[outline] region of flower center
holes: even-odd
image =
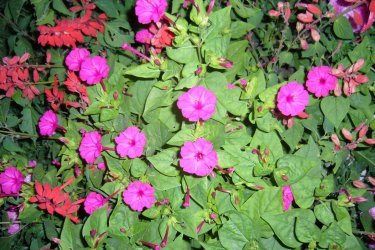
[[[200,152],[199,151],[196,155],[196,157],[198,160],[202,160],[204,155]]]
[[[134,141],[133,139],[129,141],[129,145],[131,146],[135,146],[136,144],[135,139]]]
[[[143,190],[139,190],[137,193],[137,194],[139,197],[143,197],[144,195],[144,194]]]
[[[290,103],[290,102],[294,101],[294,96],[290,95],[286,97],[286,101]]]
[[[195,107],[197,110],[201,110],[203,107],[202,103],[198,100],[196,100],[195,103]]]
[[[320,78],[319,83],[319,84],[324,85],[326,82],[326,80],[322,78]]]

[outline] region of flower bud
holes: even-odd
[[[360,128],[358,138],[362,138],[366,135],[368,130],[368,126],[367,125],[363,125],[361,129]]]
[[[117,100],[118,98],[118,93],[116,92],[114,92],[113,96],[114,100]]]
[[[352,202],[356,202],[359,203],[367,201],[369,199],[362,197],[355,197],[351,199]]]
[[[354,80],[358,83],[362,84],[368,82],[369,80],[368,76],[364,75],[356,75],[354,78]]]
[[[342,131],[341,131],[344,137],[351,142],[353,141],[353,137],[349,130],[345,128],[343,128]]]
[[[332,134],[331,137],[332,142],[337,146],[340,146],[340,142],[338,136],[336,134]]]
[[[297,18],[300,22],[305,23],[309,23],[313,22],[313,15],[309,12],[304,13],[306,14],[301,13],[297,15]]]
[[[367,176],[368,181],[370,182],[372,186],[375,186],[375,178],[369,176],[368,178]]]
[[[319,33],[316,29],[312,28],[311,31],[311,35],[312,39],[316,42],[319,42],[320,38],[320,34]]]
[[[365,62],[364,59],[358,59],[356,63],[352,66],[352,72],[354,73],[358,71],[363,67]]]
[[[309,47],[309,46],[306,40],[304,39],[300,39],[300,45],[303,50],[307,50]]]
[[[341,96],[342,94],[342,92],[340,84],[337,82],[337,83],[334,90],[334,95],[337,96]]]
[[[273,17],[277,17],[281,15],[280,14],[278,11],[274,10],[270,10],[268,14]]]
[[[375,145],[375,139],[373,138],[368,139],[364,140],[365,143],[371,145]]]
[[[346,148],[350,150],[352,150],[356,148],[357,148],[358,144],[356,143],[352,143],[347,145],[346,144]]]
[[[211,213],[210,216],[210,218],[214,220],[215,218],[216,220],[217,216],[215,213]]]
[[[359,180],[354,180],[352,183],[354,187],[359,188],[363,188],[361,189],[366,188],[367,188],[367,186],[363,181]]]
[[[315,5],[311,4],[308,4],[307,6],[307,10],[313,14],[320,16],[322,13],[320,9],[320,8]]]
[[[304,28],[304,24],[300,22],[297,22],[296,27],[296,29],[298,33]]]

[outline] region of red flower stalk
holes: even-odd
[[[186,192],[184,201],[183,206],[186,207],[184,208],[189,207],[190,203],[190,190],[191,189],[187,188],[187,192]]]
[[[167,243],[168,239],[169,229],[169,225],[167,225],[166,231],[162,241],[160,245],[160,246],[164,248],[165,246],[166,248],[168,241]]]
[[[125,43],[122,45],[122,49],[126,50],[134,54],[139,57],[144,59],[150,62],[151,62],[151,59],[144,54],[139,51],[131,46],[127,43]]]
[[[52,215],[56,212],[64,217],[68,217],[72,222],[78,223],[79,221],[78,217],[73,215],[79,208],[79,204],[83,202],[85,199],[80,199],[74,202],[70,201],[69,194],[64,192],[63,189],[74,181],[75,179],[74,177],[70,177],[66,183],[61,186],[57,186],[52,189],[48,183],[43,184],[43,185],[36,181],[35,184],[36,195],[30,198],[30,203],[39,203],[38,207],[43,210],[47,210],[48,213]]]
[[[199,234],[205,222],[205,220],[203,220],[198,226],[196,229],[196,233]]]

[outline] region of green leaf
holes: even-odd
[[[327,226],[333,222],[334,220],[334,215],[331,209],[331,204],[327,202],[324,202],[314,207],[314,213],[317,219],[322,223]]]
[[[53,5],[52,5],[54,9],[63,14],[68,16],[72,16],[73,14],[65,5],[63,1],[61,0],[53,0]]]
[[[167,143],[170,145],[177,146],[181,146],[187,141],[195,141],[194,132],[192,129],[184,128],[183,128],[174,135]]]
[[[124,233],[120,231],[122,230],[120,229],[124,229],[128,231],[132,229],[133,225],[138,222],[138,213],[136,212],[131,211],[128,206],[124,205],[124,204],[121,198],[117,204],[110,217],[109,222],[109,227],[108,229],[110,234],[115,236],[124,237]]]
[[[16,153],[17,152],[25,153],[25,152],[18,144],[13,141],[12,140],[10,137],[6,137],[3,142],[3,145],[4,149],[12,153],[12,152]]]
[[[95,3],[96,6],[100,9],[105,12],[107,16],[114,18],[118,17],[119,15],[118,10],[115,5],[113,1],[114,0],[96,0]]]
[[[301,139],[303,135],[304,131],[304,127],[298,122],[295,122],[292,127],[286,130],[281,135],[281,136],[283,139],[289,146],[292,152],[293,151],[294,151],[297,145]]]
[[[296,221],[295,231],[296,237],[299,241],[306,243],[309,243],[313,241],[318,241],[320,236],[320,231],[318,227],[313,223],[311,221],[305,220],[302,218],[297,218]]]
[[[324,114],[329,121],[337,128],[348,113],[350,105],[350,99],[342,97],[337,97],[329,96],[324,98],[321,102],[321,108]]]
[[[321,237],[319,241],[319,246],[324,247],[322,248],[327,248],[330,243],[334,243],[342,245],[346,240],[346,236],[345,234],[340,228],[337,224],[338,223],[333,222],[327,229],[322,232]]]
[[[19,127],[22,132],[25,132],[34,135],[36,135],[36,128],[34,124],[38,123],[37,122],[35,116],[33,115],[33,111],[31,108],[27,107],[23,109],[21,113],[22,115],[22,122]]]
[[[160,72],[159,68],[155,66],[150,63],[145,63],[147,64],[142,64],[128,68],[126,69],[124,73],[127,75],[130,75],[135,76],[141,78],[158,78],[160,74]]]
[[[59,245],[61,249],[80,249],[84,248],[84,245],[80,237],[83,224],[75,224],[71,222],[69,218],[66,218],[64,224],[60,237],[60,243]]]
[[[151,123],[149,124],[144,127],[144,131],[146,135],[147,140],[147,144],[146,155],[151,155],[153,154],[155,150],[160,150],[164,145],[172,136],[173,135],[169,132],[168,127],[159,121],[158,120]]]
[[[354,37],[352,26],[349,21],[345,16],[341,16],[335,20],[333,26],[334,33],[340,38],[343,39],[353,39]]]
[[[326,176],[325,176],[318,187],[316,188],[315,193],[316,196],[325,197],[329,195],[330,193],[334,192],[335,185],[334,184],[334,178],[335,178],[333,174],[331,174]]]
[[[107,44],[113,47],[121,47],[126,41],[126,43],[130,43],[134,42],[133,38],[134,34],[128,22],[122,19],[118,19],[109,22],[105,22],[105,25],[104,40]],[[107,5],[107,3],[109,1],[105,1]]]
[[[131,164],[131,173],[134,177],[138,178],[145,174],[146,170],[147,170],[148,166],[145,162],[138,158],[134,158],[136,159],[132,159]]]
[[[174,166],[172,164],[177,158],[177,153],[179,150],[179,148],[169,148],[164,150],[153,156],[147,158],[158,171],[163,174],[169,176],[175,176],[179,175],[180,171],[179,169],[178,169]]]
[[[93,214],[89,216],[84,225],[82,230],[82,234],[86,241],[90,246],[94,246],[94,244],[99,235],[100,235],[106,232],[108,227],[107,224],[107,206],[103,206],[105,207],[100,208],[93,213]],[[95,230],[96,233],[94,237],[91,236],[91,230]],[[77,237],[77,235],[74,236]],[[103,236],[106,237],[106,235]]]
[[[229,249],[242,249],[250,240],[259,238],[258,234],[257,236],[258,231],[254,229],[254,224],[251,219],[247,216],[243,214],[237,212],[233,212],[228,216],[228,220],[224,222],[222,228],[218,231],[220,242],[224,248]]]
[[[131,95],[131,96],[128,100],[127,98],[129,108],[131,112],[142,116],[147,99],[147,98],[155,82],[154,80],[150,80],[148,81],[137,81],[133,86],[129,87],[128,91]]]
[[[168,57],[177,62],[182,64],[191,63],[196,62],[194,63],[199,64],[198,56],[197,54],[196,47],[189,41],[184,42],[181,46],[177,48],[167,47],[166,50]]]

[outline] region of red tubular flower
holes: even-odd
[[[30,203],[39,203],[38,207],[43,210],[47,210],[48,213],[52,215],[56,212],[64,217],[67,217],[73,221],[73,222],[78,223],[79,221],[78,217],[73,215],[79,208],[78,204],[82,203],[85,199],[81,199],[77,201],[73,202],[70,199],[69,194],[64,192],[63,189],[74,181],[74,177],[70,177],[66,183],[61,186],[57,186],[52,189],[48,183],[43,184],[43,185],[36,181],[35,184],[36,195],[30,198]]]

